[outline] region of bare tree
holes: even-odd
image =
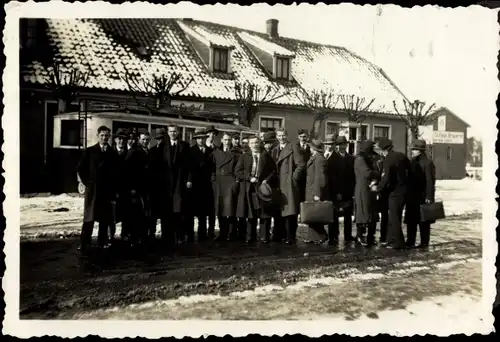
[[[423,126],[430,122],[432,111],[436,104],[429,105],[425,110],[426,103],[419,100],[415,100],[412,102],[403,99],[404,112],[401,112],[397,107],[396,101],[393,101],[394,108],[396,112],[403,121],[408,129],[410,130],[411,138],[414,139],[418,139],[420,134],[419,130],[419,126]]]
[[[266,87],[261,87],[248,81],[242,83],[235,81],[234,89],[235,93],[235,97],[238,105],[238,115],[240,124],[250,128],[259,110],[259,106],[266,103],[270,103],[282,97],[291,94],[288,90],[282,90],[278,87],[272,87],[270,84]]]
[[[310,131],[310,139],[316,139],[320,136],[320,132],[323,126],[324,122],[328,117],[328,113],[334,109],[339,99],[336,93],[333,89],[324,90],[324,89],[317,90],[316,88],[308,92],[304,90],[296,92],[296,96],[300,102],[314,114],[314,117],[312,127]]]
[[[347,95],[341,94],[339,97],[342,107],[343,112],[347,115],[348,122],[356,122],[360,127],[370,113],[376,113],[380,112],[382,108],[374,109],[372,107],[375,101],[375,97],[368,101],[367,101],[365,97],[361,97],[356,95]]]
[[[194,80],[192,77],[187,81],[183,80],[180,74],[175,72],[169,75],[161,74],[157,68],[156,73],[142,77],[136,75],[132,75],[125,67],[125,73],[122,78],[138,105],[145,107],[150,113],[163,107],[170,108],[172,99],[185,91]],[[137,94],[144,95],[155,100],[154,108],[150,108],[147,101],[142,101],[137,98]],[[178,88],[174,92],[174,87]]]
[[[53,61],[52,65],[47,69],[48,73],[48,80],[45,84],[45,87],[53,92],[58,101],[58,112],[61,113],[66,110],[66,105],[74,100],[78,93],[78,89],[86,86],[89,76],[89,72],[79,71],[81,70],[73,69],[64,72],[57,61]]]

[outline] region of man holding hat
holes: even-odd
[[[354,157],[347,152],[348,141],[345,136],[338,136],[335,142],[338,151],[330,156],[328,165],[331,173],[330,178],[330,191],[333,192],[330,196],[335,205],[334,221],[329,226],[329,244],[336,245],[339,240],[339,218],[343,216],[344,224],[344,244],[348,244],[356,240],[352,235],[352,220],[353,202],[355,181],[354,168]]]
[[[388,238],[386,247],[396,249],[401,249],[405,247],[405,241],[401,225],[402,215],[411,175],[411,171],[410,162],[406,155],[402,153],[394,151],[392,140],[385,138],[379,140],[378,144],[385,158],[383,164],[383,171],[379,184],[372,187],[372,190],[379,192],[387,191],[388,195],[389,223]]]
[[[207,232],[207,217],[214,214],[214,201],[211,177],[213,168],[212,159],[212,155],[213,149],[205,145],[206,134],[205,130],[201,128],[196,128],[193,137],[197,144],[191,147],[190,160],[191,165],[190,170],[192,186],[188,191],[188,197],[192,203],[197,205],[188,206],[189,210],[186,213],[186,226],[188,242],[194,241],[194,217],[198,217],[198,241],[206,241],[208,237],[213,238],[214,232],[213,225]]]
[[[428,248],[430,237],[430,227],[433,222],[421,222],[420,217],[420,205],[426,203],[433,203],[435,200],[435,166],[432,160],[428,158],[425,152],[427,147],[425,140],[418,139],[413,141],[411,148],[412,152],[411,166],[413,177],[409,187],[405,216],[405,220],[407,224],[407,241],[406,243],[408,247],[413,247],[416,241],[417,225],[419,226],[420,232],[420,242],[419,248]]]

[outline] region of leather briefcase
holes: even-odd
[[[442,202],[433,202],[435,203],[424,204],[420,205],[420,221],[423,222],[434,221],[445,218],[445,216],[444,207]]]
[[[333,221],[334,204],[330,201],[307,201],[300,203],[300,212],[301,222],[307,224],[325,224],[332,223]]]

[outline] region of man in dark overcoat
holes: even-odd
[[[311,156],[306,165],[306,189],[305,200],[309,202],[316,201],[325,201],[329,199],[329,192],[327,172],[327,163],[323,154],[324,152],[324,145],[321,141],[313,139],[310,143],[311,151]],[[309,227],[308,238],[304,243],[316,243],[320,244],[326,242],[328,237],[328,236],[323,224],[310,224]]]
[[[336,183],[335,162],[336,148],[337,134],[329,134],[325,136],[324,146],[325,150],[324,155],[327,165],[327,173],[329,192],[329,200],[334,203],[338,202],[337,195],[335,187]],[[338,232],[337,234],[334,228],[336,226],[331,222],[328,226],[328,234],[329,238],[327,242],[330,245],[338,245]],[[337,215],[336,210],[337,210],[334,206],[334,216]]]
[[[154,163],[156,180],[158,184],[157,189],[158,213],[161,218],[162,242],[169,247],[174,248],[175,244],[185,242],[186,238],[183,223],[183,212],[189,204],[183,202],[186,198],[186,190],[192,186],[189,180],[189,161],[190,147],[188,143],[180,140],[178,126],[172,124],[167,127],[167,136],[164,138],[164,142],[159,144]]]
[[[406,243],[408,247],[414,247],[416,240],[417,224],[420,230],[420,244],[416,247],[423,248],[427,248],[429,244],[431,224],[435,222],[431,221],[422,222],[420,218],[420,206],[425,203],[433,203],[435,200],[435,166],[432,160],[428,158],[425,152],[427,147],[425,140],[418,139],[413,142],[411,147],[412,151],[411,167],[412,171],[412,181],[409,186],[405,215],[405,220],[407,224],[407,241]]]
[[[389,223],[388,238],[386,248],[401,249],[405,247],[405,241],[401,225],[402,223],[402,214],[404,207],[411,176],[411,171],[410,162],[406,155],[402,153],[394,151],[392,140],[383,137],[378,143],[384,157],[382,177],[378,185],[372,189],[378,192],[386,191],[388,195]]]
[[[212,173],[213,169],[212,160],[212,155],[213,149],[205,145],[206,133],[204,129],[196,129],[194,133],[193,138],[197,143],[191,147],[190,159],[191,166],[190,170],[192,186],[188,191],[188,196],[190,204],[186,219],[186,225],[188,242],[194,241],[194,217],[198,217],[198,230],[197,228],[198,242],[206,241],[208,237],[207,224],[207,217],[214,214],[213,210],[214,206],[214,197],[212,185]],[[214,232],[213,230],[210,232],[213,237]]]
[[[380,214],[380,237],[379,242],[383,245],[385,245],[387,240],[388,220],[388,195],[386,191],[383,191],[377,194],[377,207]],[[379,182],[383,171],[383,163],[384,157],[378,153],[374,150],[372,154],[372,162],[373,167],[377,172],[377,176]]]
[[[206,140],[205,145],[213,151],[214,151],[222,146],[215,143],[216,137],[220,134],[216,127],[212,125],[206,129]],[[215,212],[215,206],[208,216],[208,239],[212,241],[215,237],[214,228],[215,230],[215,221],[216,217]],[[215,192],[215,188],[211,191]],[[214,205],[216,203],[212,202]]]
[[[330,177],[331,184],[331,191],[335,192],[331,195],[336,205],[336,209],[334,217],[334,221],[329,227],[330,234],[329,239],[329,243],[334,244],[338,243],[339,231],[339,218],[343,216],[344,224],[344,243],[348,244],[356,240],[352,235],[352,224],[353,200],[355,183],[354,168],[354,157],[347,152],[348,141],[345,136],[338,136],[336,142],[337,151],[330,156],[329,161],[329,168],[333,173]]]
[[[285,243],[290,244],[296,242],[296,234],[298,226],[298,215],[300,212],[300,183],[305,177],[305,161],[302,154],[296,144],[291,144],[288,140],[288,135],[286,130],[282,129],[278,129],[276,133],[279,144],[274,148],[273,153],[277,166],[277,173],[279,185],[280,200],[279,203],[284,230]]]
[[[298,129],[298,140],[296,144],[295,144],[303,159],[306,164],[311,156],[311,151],[310,147],[308,143],[308,131],[304,129]],[[300,202],[303,202],[305,199],[305,186],[306,180],[304,176],[299,182],[300,194]]]
[[[228,133],[224,133],[221,140],[223,145],[219,148],[214,150],[212,154],[212,162],[213,166],[212,173],[212,180],[214,192],[215,210],[215,214],[218,218],[219,226],[219,234],[215,241],[227,241],[230,233],[235,234],[233,232],[238,227],[234,227],[236,212],[239,183],[236,177],[235,170],[240,154],[231,148],[231,137]]]
[[[116,175],[117,197],[115,211],[115,217],[113,221],[109,226],[109,234],[111,242],[114,242],[116,230],[116,223],[122,222],[121,236],[122,240],[129,239],[129,233],[130,221],[127,214],[128,210],[129,198],[127,188],[127,179],[125,171],[126,169],[125,160],[129,149],[127,144],[127,140],[129,137],[129,132],[124,129],[118,129],[115,135],[113,135],[114,141],[113,148],[116,152],[118,156],[117,159],[117,171]]]
[[[107,247],[108,226],[114,221],[113,207],[116,203],[117,188],[116,185],[117,161],[117,154],[109,145],[110,133],[110,129],[104,126],[100,126],[97,133],[98,143],[88,148],[84,151],[82,159],[77,168],[77,172],[82,182],[85,186],[84,209],[84,215],[81,235],[80,250],[85,253],[91,243],[94,222],[99,222],[99,227],[98,242],[101,247]]]
[[[131,222],[131,236],[132,244],[145,243],[149,240],[150,241],[154,238],[156,221],[153,228],[152,218],[150,212],[150,192],[152,188],[151,176],[149,171],[150,157],[150,152],[148,148],[150,140],[150,136],[149,132],[140,132],[137,144],[131,149],[128,152],[126,160],[127,178],[127,187],[130,200],[130,208],[129,213],[132,217]]]
[[[247,223],[245,218],[237,218],[236,215],[233,219],[231,234],[229,235],[230,240],[244,240],[246,232],[246,227]],[[232,133],[232,141],[231,152],[238,155],[238,159],[241,154],[246,152],[243,147],[240,143],[240,133]],[[242,186],[239,182],[238,189],[238,194],[240,190],[239,187]],[[233,227],[238,227],[236,228]]]
[[[259,226],[259,238],[261,242],[268,243],[271,237],[271,231],[272,221],[274,221],[274,225],[272,229],[272,241],[278,242],[284,239],[284,228],[280,213],[279,207],[274,202],[264,204],[261,212]],[[264,151],[268,153],[273,159],[275,163],[277,159],[276,151],[274,150],[277,140],[275,131],[262,132],[262,143]]]
[[[238,197],[237,209],[236,213],[237,217],[247,218],[246,242],[251,243],[255,242],[257,237],[257,219],[269,217],[265,210],[265,205],[258,196],[259,187],[266,182],[271,188],[275,188],[276,166],[271,155],[261,148],[261,142],[260,137],[256,136],[249,139],[250,153],[246,153],[241,155],[236,166],[236,176],[242,184]]]

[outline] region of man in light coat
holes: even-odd
[[[276,157],[278,181],[279,182],[281,215],[285,232],[285,244],[293,244],[296,240],[296,233],[298,226],[298,215],[300,211],[300,183],[305,176],[305,161],[297,145],[291,144],[288,140],[288,135],[286,129],[279,129],[276,131],[279,144],[274,148],[273,153]]]

